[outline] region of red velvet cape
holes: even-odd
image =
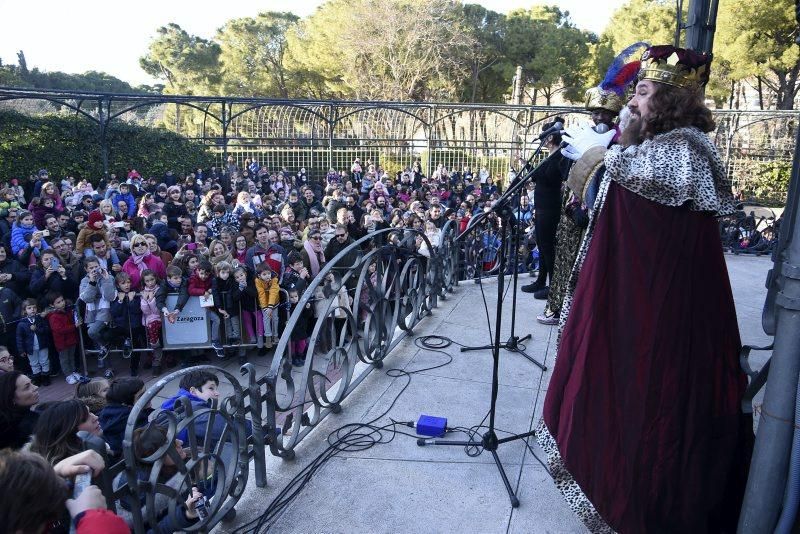
[[[725,493],[742,484],[742,446],[753,434],[740,414],[740,403],[747,381],[738,364],[740,340],[733,299],[716,221],[710,213],[661,205],[611,183],[604,207],[598,215],[591,242],[573,296],[571,310],[565,324],[544,407],[544,422],[556,441],[564,464],[603,519],[616,531],[626,533],[675,532],[705,532],[717,530],[720,517],[735,525],[737,510]]]

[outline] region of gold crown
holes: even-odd
[[[706,84],[708,80],[709,74],[708,64],[693,68],[679,62],[678,54],[674,52],[668,57],[660,60],[649,57],[647,51],[642,58],[642,67],[639,77],[640,80],[648,80],[683,88],[698,88]]]
[[[599,87],[593,87],[585,92],[585,106],[586,110],[603,109],[610,111],[615,114],[618,114],[625,104],[623,98],[612,91],[606,91]]]

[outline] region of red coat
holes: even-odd
[[[61,351],[78,345],[78,335],[72,312],[65,310],[57,310],[48,314],[47,316],[56,350]]]
[[[77,524],[76,529],[76,534],[128,534],[130,530],[124,520],[109,510],[103,509],[92,509],[84,512],[80,517]]]
[[[206,291],[210,290],[212,286],[212,279],[210,276],[204,280],[200,279],[196,272],[189,277],[187,288],[187,291],[190,296],[200,296],[206,293]]]

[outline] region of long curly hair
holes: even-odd
[[[697,89],[680,88],[658,83],[654,83],[655,90],[650,98],[651,115],[646,119],[643,132],[647,138],[679,128],[694,126],[706,133],[713,131],[715,127],[715,123],[711,111],[705,106],[703,93]]]

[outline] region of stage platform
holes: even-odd
[[[362,452],[342,453],[327,462],[269,528],[274,533],[378,533],[387,532],[574,533],[587,532],[568,507],[538,460],[543,454],[532,438],[528,448],[521,440],[500,447],[499,455],[521,502],[519,508],[512,509],[491,454],[469,457],[461,447],[418,447],[415,439],[398,435],[393,441]],[[343,404],[341,414],[328,416],[296,449],[296,459],[289,462],[268,456],[268,488],[256,488],[253,478],[238,505],[236,521],[219,525],[213,532],[229,532],[260,516],[285,485],[326,447],[327,434],[346,423],[366,422],[385,411],[407,381],[404,377],[392,378],[385,373],[392,368],[411,370],[429,367],[445,360],[443,355],[417,348],[409,337],[388,356],[383,369],[373,372]],[[461,353],[456,344],[445,350],[454,358],[451,365],[413,375],[411,383],[382,422],[415,420],[423,413],[447,418],[449,426],[471,427],[480,423],[488,411],[492,360],[489,351]],[[545,304],[520,291],[517,333],[534,335],[526,344],[528,353],[549,366],[544,373],[519,354],[501,352],[497,426],[500,438],[504,432],[523,433],[537,425],[554,361],[556,328],[537,324],[535,318]],[[490,323],[494,325],[496,280],[486,280],[480,285],[465,281],[414,331],[414,336],[438,334],[465,344],[476,345],[490,343],[482,289],[489,307]],[[757,345],[769,342],[759,326],[765,291],[764,282],[771,263],[768,258],[726,255],[743,342]],[[511,298],[508,293],[502,339],[508,338]],[[768,355],[755,352],[753,358],[762,363]],[[526,274],[519,279],[522,284],[532,281]]]

